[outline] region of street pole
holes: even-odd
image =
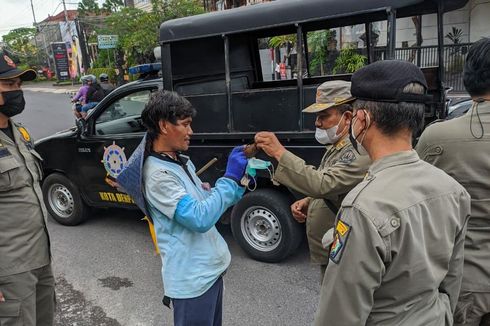
[[[33,17],[34,25],[36,28],[36,33],[34,38],[35,44],[37,51],[36,50],[37,58],[38,63],[40,63],[40,55],[39,46],[37,40],[37,33],[38,29],[36,20],[35,13],[32,0],[30,0],[30,1],[32,12]]]

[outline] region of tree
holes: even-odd
[[[124,7],[124,1],[122,0],[106,0],[102,7],[102,9],[106,11],[111,13],[119,11]]]
[[[20,63],[30,66],[36,64],[36,56],[38,50],[32,41],[36,34],[36,28],[18,28],[12,30],[7,34],[3,36],[3,40],[6,44],[8,49],[14,54],[19,57]]]
[[[80,16],[86,16],[92,14],[92,15],[96,15],[100,14],[100,9],[98,4],[96,0],[82,0],[82,1],[78,3],[78,7],[77,9]]]
[[[203,13],[202,3],[198,0],[170,0],[162,1],[152,0],[153,8],[152,12],[145,12],[139,9],[135,8],[126,7],[108,17],[105,22],[106,27],[96,30],[100,34],[113,34],[119,36],[119,42],[118,47],[124,54],[127,59],[127,65],[146,63],[154,61],[153,50],[158,44],[159,27],[162,22],[168,20]]]

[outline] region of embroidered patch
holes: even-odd
[[[339,160],[339,163],[348,164],[352,163],[356,158],[356,156],[353,150],[349,150],[342,154],[342,155]]]
[[[337,232],[342,236],[343,236],[349,231],[349,227],[344,224],[341,220],[339,220],[336,227]]]
[[[351,227],[346,223],[340,220],[340,215],[335,228],[335,233],[334,240],[331,246],[330,251],[330,260],[337,264],[339,264],[346,246],[349,235],[351,231]]]
[[[26,142],[30,142],[31,140],[31,138],[29,134],[25,128],[23,127],[18,127],[18,129],[21,134],[23,138]]]
[[[10,156],[12,155],[8,149],[6,148],[0,148],[0,158],[1,158],[5,157]]]

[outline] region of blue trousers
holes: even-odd
[[[222,326],[222,308],[223,286],[223,280],[221,276],[213,285],[210,289],[200,296],[195,298],[185,299],[172,299],[172,303],[174,312],[174,326]]]

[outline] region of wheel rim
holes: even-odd
[[[247,243],[255,249],[264,252],[272,251],[278,247],[282,238],[282,230],[281,225],[277,217],[267,208],[260,206],[252,206],[244,212],[241,218],[241,231]]]
[[[68,188],[61,184],[54,184],[49,187],[48,192],[48,200],[50,206],[56,214],[58,216],[62,218],[69,218],[73,213],[75,206],[74,200],[72,195]]]

